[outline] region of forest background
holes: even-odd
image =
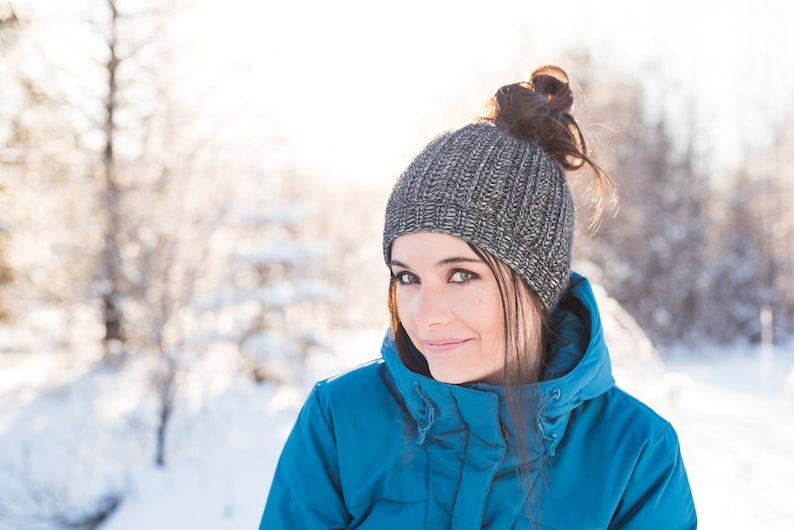
[[[341,366],[338,337],[382,331],[388,321],[384,302],[387,274],[379,251],[383,209],[392,181],[431,136],[480,116],[486,99],[499,85],[520,80],[540,64],[558,64],[570,73],[577,97],[576,114],[590,138],[594,157],[615,179],[622,199],[593,234],[582,203],[575,267],[605,289],[642,328],[660,358],[742,348],[785,349],[794,334],[794,78],[794,7],[782,1],[677,2],[641,7],[626,2],[534,4],[496,1],[486,9],[453,2],[408,3],[388,7],[362,2],[260,2],[199,0],[83,1],[0,0],[0,359],[3,404],[16,409],[53,388],[73,388],[89,370],[110,380],[139,371],[141,386],[126,408],[107,410],[94,401],[91,414],[132,422],[154,467],[166,468],[180,442],[172,427],[196,394],[209,401],[214,381],[197,376],[209,362],[232,363],[234,375],[267,388],[305,387],[316,376]],[[28,485],[0,488],[0,514],[47,523],[107,517],[122,501],[125,488],[115,483],[111,494],[41,495],[48,488],[22,454],[32,455],[51,417],[20,432],[6,431],[6,477],[25,476]]]

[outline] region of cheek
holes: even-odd
[[[395,308],[398,316],[402,321],[404,316],[407,316],[409,304],[408,298],[404,290],[399,288],[399,285],[396,291],[395,302],[396,300]]]
[[[413,340],[413,337],[415,329],[414,313],[416,298],[410,289],[400,289],[398,286],[395,298],[395,308],[398,319]]]
[[[498,293],[485,292],[483,293],[477,293],[473,296],[459,299],[455,303],[459,313],[467,322],[470,326],[479,330],[481,334],[493,342],[501,341],[504,330],[504,322],[502,305]]]
[[[491,343],[495,346],[503,344],[504,330],[504,321],[501,317],[501,308],[495,309],[490,318],[483,322],[483,333],[487,335]]]
[[[504,321],[503,310],[500,298],[496,294],[483,299],[480,304],[481,309],[480,313],[480,317],[484,333],[486,333],[494,344],[500,344],[503,342],[504,330]]]

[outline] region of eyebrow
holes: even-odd
[[[466,263],[484,263],[481,259],[477,258],[459,257],[451,257],[442,260],[438,262],[433,266],[438,267],[443,267],[451,264]],[[397,260],[391,260],[390,265],[392,267],[396,266],[401,268],[410,269],[411,267]]]

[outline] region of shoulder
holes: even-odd
[[[601,452],[605,451],[620,455],[628,461],[635,461],[643,455],[649,447],[662,439],[676,448],[678,444],[676,433],[669,422],[649,406],[619,387],[614,387],[597,397],[584,402],[572,412],[571,421],[572,428],[566,437],[571,436],[583,443],[587,451]],[[579,440],[579,436],[587,438]]]
[[[603,395],[612,419],[619,425],[623,425],[631,432],[654,438],[660,433],[667,430],[673,431],[671,425],[667,419],[662,416],[650,406],[633,395],[617,386],[615,386]]]
[[[669,422],[665,419],[650,406],[619,386],[614,386],[603,395],[608,403],[617,410],[622,411],[627,415],[639,419],[648,426],[662,426]]]
[[[600,404],[593,403],[600,409],[603,426],[610,434],[604,438],[611,440],[615,448],[620,447],[626,450],[630,454],[634,454],[637,459],[647,457],[648,453],[668,453],[671,458],[679,453],[679,443],[677,434],[670,422],[645,403],[619,387],[614,387],[599,398]]]
[[[396,405],[398,393],[387,368],[382,359],[376,359],[323,380],[316,383],[310,398],[317,401],[324,415],[329,418],[334,415],[338,416],[342,413],[349,417],[357,416],[361,413],[370,414]]]
[[[360,390],[363,388],[370,389],[373,385],[378,386],[384,384],[383,372],[385,365],[382,359],[374,359],[358,366],[344,371],[319,381],[315,385],[315,392],[328,399],[338,399],[347,396],[352,392],[358,392],[360,398]]]

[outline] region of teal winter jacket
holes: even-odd
[[[507,529],[604,529],[671,530],[697,528],[695,510],[676,435],[670,424],[637,400],[615,386],[594,295],[586,279],[573,274],[565,297],[553,316],[556,341],[542,381],[520,389],[521,414],[516,422],[503,387],[485,384],[451,385],[411,371],[402,363],[389,335],[382,346],[382,358],[317,384],[307,400],[281,453],[259,530],[368,529],[376,530]],[[525,433],[523,447],[518,446],[520,431]]]

